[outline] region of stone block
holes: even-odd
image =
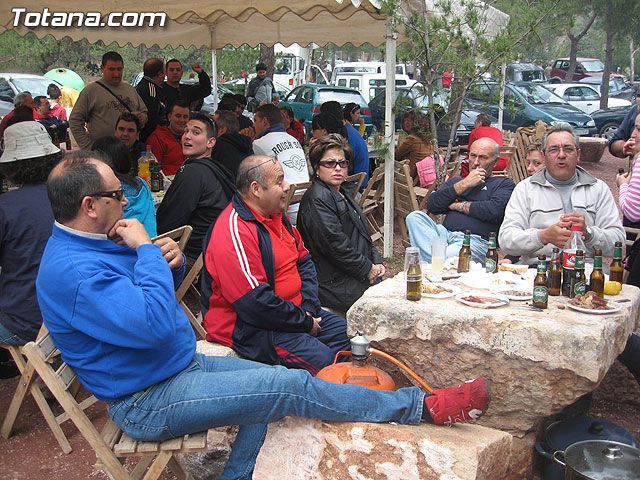
[[[228,357],[241,358],[235,351],[230,348],[218,343],[205,340],[199,340],[196,344],[196,353],[203,354],[207,356],[221,356]]]
[[[447,427],[424,424],[413,426],[388,424],[352,423],[339,423],[289,417],[270,425],[265,442],[257,459],[254,477],[263,480],[295,479],[300,480],[360,480],[375,479],[430,480],[505,479],[512,438],[508,433],[470,424],[457,424],[452,427]]]

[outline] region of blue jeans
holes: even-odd
[[[5,344],[19,346],[25,345],[28,341],[23,339],[17,335],[11,332],[0,322],[0,344]]]
[[[431,244],[434,237],[439,236],[447,238],[447,245],[445,256],[445,260],[458,256],[459,252],[464,240],[464,232],[457,231],[453,232],[449,231],[443,226],[435,223],[430,216],[423,212],[419,211],[415,211],[406,216],[406,224],[410,235],[411,245],[420,248],[421,260],[431,264]],[[471,243],[472,261],[485,265],[488,242],[478,235],[472,233],[471,238]]]
[[[277,421],[286,416],[294,416],[332,421],[395,422],[406,424],[419,424],[426,395],[414,386],[396,391],[379,391],[355,385],[335,384],[314,377],[304,370],[294,370],[279,366],[270,366],[235,358],[207,356],[196,354],[188,367],[172,377],[110,404],[109,415],[120,428],[136,440],[161,441],[186,434],[226,425],[240,425],[240,429],[221,479],[251,479],[255,461],[265,437],[268,423]]]

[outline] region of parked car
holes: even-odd
[[[594,111],[590,115],[595,122],[597,131],[598,134],[607,138],[610,139],[624,119],[630,108],[637,108],[637,104],[631,107],[627,106],[615,107]]]
[[[361,106],[361,117],[365,123],[368,132],[371,130],[371,114],[369,106],[360,93],[356,90],[348,88],[330,85],[304,84],[295,88],[284,97],[277,106],[283,106],[287,105],[291,107],[294,113],[294,117],[304,125],[307,134],[311,133],[311,122],[313,117],[320,112],[320,106],[327,101],[337,101],[343,106],[351,102],[355,103]]]
[[[419,86],[412,88],[396,88],[396,107],[400,108],[395,117],[395,128],[398,132],[403,129],[405,111],[420,108],[426,115],[429,103],[427,95]],[[456,130],[455,145],[467,145],[470,132],[475,128],[475,118],[482,112],[472,109],[466,101]],[[385,94],[383,90],[371,100],[370,105],[372,116],[372,123],[378,130],[382,131],[384,125],[385,105]],[[441,106],[440,112],[444,113],[448,108],[450,90],[442,90],[434,97],[434,103]],[[446,122],[439,122],[438,129],[438,136],[439,144],[444,145],[448,140],[451,130],[451,124]],[[498,121],[492,117],[492,122]]]
[[[550,84],[545,86],[560,96],[570,104],[588,114],[600,109],[600,103],[601,97],[599,92],[590,85],[579,83],[573,83],[569,84]],[[608,98],[607,108],[621,106],[631,106],[631,101],[618,98]]]
[[[533,63],[511,63],[506,66],[506,78],[508,82],[547,82],[548,80],[543,68]]]
[[[23,73],[0,73],[0,74],[0,116],[4,116],[14,108],[13,103],[14,98],[18,93],[29,92],[34,97],[41,95],[47,96],[47,88],[52,82],[60,87],[63,85],[56,81],[40,75],[27,74]]]
[[[632,103],[636,102],[637,93],[636,88],[622,78],[612,76],[609,80],[609,97],[610,97],[628,100]],[[591,85],[599,92],[601,92],[602,77],[586,77],[580,80],[580,83],[585,83]]]
[[[537,83],[508,83],[505,88],[505,97],[503,115],[503,129],[514,131],[519,127],[533,126],[537,120],[541,120],[548,124],[554,124],[558,122],[567,122],[575,128],[578,135],[592,135],[596,133],[595,123],[591,117],[568,103],[550,90]],[[472,87],[467,97],[473,107],[497,117],[499,108],[498,104],[500,84],[493,82],[477,82]]]
[[[333,85],[346,87],[358,90],[362,94],[365,101],[369,102],[381,91],[385,90],[386,86],[386,74],[380,73],[346,72],[343,72],[333,75]],[[395,74],[395,81],[396,87],[405,87],[409,88],[418,82],[411,79],[407,75]]]
[[[578,57],[576,60],[576,69],[572,79],[574,81],[578,81],[586,77],[602,77],[604,69],[604,63],[600,60],[596,58],[590,58]],[[550,75],[551,79],[560,79],[564,80],[569,68],[569,58],[560,58],[554,61]],[[624,79],[623,75],[612,73],[611,77],[620,77]]]

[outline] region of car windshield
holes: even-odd
[[[583,67],[586,72],[603,72],[604,70],[604,65],[602,61],[598,60],[591,60],[589,61],[585,61],[581,62],[581,63]]]
[[[278,57],[275,62],[274,71],[275,74],[283,74],[287,75],[291,74],[293,70],[292,65],[292,57]]]
[[[11,79],[15,85],[19,92],[27,92],[31,93],[32,97],[41,96],[47,96],[47,90],[48,86],[52,83],[58,83],[44,77],[42,78],[33,78],[27,77],[15,78],[15,77]]]
[[[367,105],[360,93],[354,91],[350,91],[326,89],[320,89],[318,92],[318,98],[317,103],[320,104],[330,101],[336,101],[343,105],[352,102],[361,105],[361,107],[366,107]]]
[[[535,104],[560,103],[568,103],[556,94],[545,88],[538,85],[513,85],[512,87],[522,95],[528,103]]]

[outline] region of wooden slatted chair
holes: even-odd
[[[203,254],[201,253],[189,271],[185,275],[181,283],[175,293],[177,301],[184,311],[189,320],[198,340],[206,338],[206,331],[203,326],[202,322],[202,318],[200,314],[194,314],[185,301],[184,298],[187,292],[190,292],[199,303],[201,295],[195,283],[196,282],[203,267]]]
[[[284,210],[287,211],[292,203],[299,202],[302,198],[307,188],[311,187],[311,182],[302,182],[295,184],[290,184],[290,189],[287,195],[285,203]]]
[[[179,453],[203,452],[207,447],[206,431],[161,442],[144,442],[135,440],[124,434],[109,418],[101,434],[96,429],[70,391],[71,386],[78,380],[70,365],[63,363],[55,370],[49,361],[58,352],[51,338],[48,334],[34,342],[30,342],[24,346],[23,351],[29,362],[35,369],[65,411],[95,452],[97,459],[96,468],[105,470],[108,476],[115,480],[129,480],[143,478],[147,480],[157,479],[167,465],[178,479],[191,479],[173,455]],[[141,457],[131,474],[124,468],[123,464],[126,457]]]
[[[355,199],[366,177],[366,173],[364,172],[360,172],[346,177],[344,181],[347,182],[351,182],[356,184],[356,187],[352,196]]]
[[[56,416],[52,410],[35,380],[35,374],[34,367],[25,359],[22,346],[16,346],[5,344],[0,344],[0,348],[8,350],[21,373],[19,382],[3,422],[0,433],[3,438],[9,439],[20,410],[29,393],[31,394],[63,452],[68,454],[72,451],[72,447],[61,429],[60,425],[70,418],[64,413]],[[92,396],[80,403],[81,409],[86,409],[98,400]],[[38,338],[48,334],[47,328],[43,324],[38,334]],[[78,393],[79,383],[74,386],[74,395]]]
[[[414,191],[413,180],[410,174],[410,169],[406,161],[404,162],[396,162],[394,169],[394,218],[397,219],[401,229],[402,241],[405,246],[410,246],[410,240],[408,231],[406,225],[405,220],[408,214],[420,208]]]
[[[363,192],[359,202],[361,208],[368,221],[371,233],[371,238],[373,242],[383,238],[383,224],[378,219],[384,216],[383,210],[384,198],[384,165],[376,168],[370,177],[369,181]]]
[[[500,146],[500,157],[506,157],[508,162],[506,169],[501,171],[494,171],[492,175],[498,177],[508,177],[513,179],[516,184],[516,180],[511,177],[511,173],[513,170],[513,166],[515,162],[516,147],[512,145],[510,146]],[[526,174],[526,167],[525,172]]]
[[[178,243],[179,248],[183,251],[192,233],[193,229],[190,225],[185,225],[164,233],[152,238],[152,241],[162,238],[168,237],[172,239]]]

